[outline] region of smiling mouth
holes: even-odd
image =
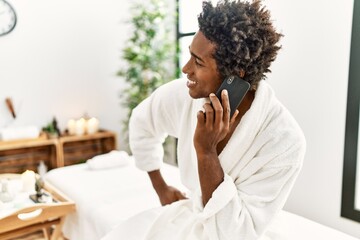
[[[196,85],[197,83],[198,82],[194,81],[188,79],[187,82],[187,86],[190,87]]]

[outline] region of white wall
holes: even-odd
[[[106,0],[102,1],[86,0],[76,0],[48,1],[42,0],[20,1],[8,0],[14,5],[19,17],[18,27],[9,35],[0,38],[0,126],[33,124],[43,127],[54,115],[58,118],[60,126],[63,130],[68,119],[79,117],[85,112],[100,119],[102,127],[119,132],[120,148],[124,147],[121,135],[121,121],[126,116],[121,107],[118,95],[125,83],[114,75],[122,63],[120,59],[121,47],[129,32],[124,22],[128,15],[129,0]],[[276,25],[285,35],[282,42],[283,48],[272,68],[273,72],[267,80],[274,86],[278,96],[294,115],[303,129],[307,139],[308,148],[303,168],[285,208],[290,211],[351,234],[360,238],[360,224],[340,217],[342,173],[348,72],[352,10],[353,1],[331,0],[312,0],[294,1],[283,0],[271,1],[265,1],[272,12]],[[17,121],[12,121],[3,101],[8,96],[13,98],[18,115]]]
[[[286,206],[287,210],[348,233],[360,238],[360,223],[340,217],[341,205],[342,171],[343,164],[348,74],[353,1],[333,0],[319,0],[315,1],[309,0],[295,1],[279,0],[266,2],[272,12],[276,27],[285,35],[282,41],[283,48],[272,68],[273,72],[268,79],[275,88],[277,95],[293,114],[303,129],[307,140],[307,151],[302,171],[288,200]]]
[[[122,122],[126,114],[120,105],[119,94],[125,83],[116,74],[122,64],[120,58],[122,45],[130,33],[129,28],[125,23],[129,16],[129,7],[130,1],[106,0],[102,1],[86,0],[74,0],[48,1],[44,0],[16,1],[10,0],[18,15],[18,22],[16,28],[8,35],[0,37],[0,127],[12,126],[36,125],[40,127],[46,125],[55,115],[58,120],[61,130],[65,129],[68,119],[81,117],[84,113],[99,118],[101,127],[118,132],[120,148],[124,146],[121,136]],[[14,122],[7,110],[4,100],[7,97],[12,97],[18,116]]]

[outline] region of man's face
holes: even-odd
[[[219,87],[222,81],[218,72],[216,62],[212,55],[215,49],[215,45],[206,38],[200,30],[195,35],[189,48],[191,56],[188,62],[184,65],[182,70],[187,76],[188,80],[187,85],[189,89],[189,93],[192,98],[199,98],[208,97],[210,93],[215,93]]]

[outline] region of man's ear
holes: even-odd
[[[242,78],[244,78],[245,74],[245,72],[242,68],[239,72],[239,76]]]

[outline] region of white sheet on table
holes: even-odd
[[[73,200],[74,200],[77,206],[77,212],[68,216],[66,219],[63,230],[66,237],[72,240],[98,240],[119,223],[131,216],[147,209],[159,206],[159,201],[152,187],[148,177],[146,173],[136,169],[132,162],[129,166],[118,168],[94,171],[89,169],[85,164],[76,165],[52,170],[46,174],[46,180],[58,188]],[[338,231],[297,215],[282,210],[271,224],[261,240],[294,240],[315,239],[338,240],[357,240],[355,238]],[[162,169],[163,174],[170,184],[177,186],[184,190],[180,182],[178,169],[169,165],[164,165]]]
[[[270,225],[268,229],[260,240],[316,240],[359,240],[356,238],[339,231],[318,223],[308,219],[292,213],[285,211],[281,211]]]
[[[117,168],[100,170],[90,170],[86,164],[81,164],[55,169],[47,173],[46,180],[56,187],[75,202],[77,211],[66,217],[63,229],[64,236],[72,240],[98,240],[120,222],[131,216],[147,209],[160,206],[160,203],[156,194],[152,187],[147,173],[137,169],[132,162],[129,166]],[[168,183],[181,189],[185,190],[183,186],[181,185],[177,168],[170,165],[164,164],[162,172]]]

